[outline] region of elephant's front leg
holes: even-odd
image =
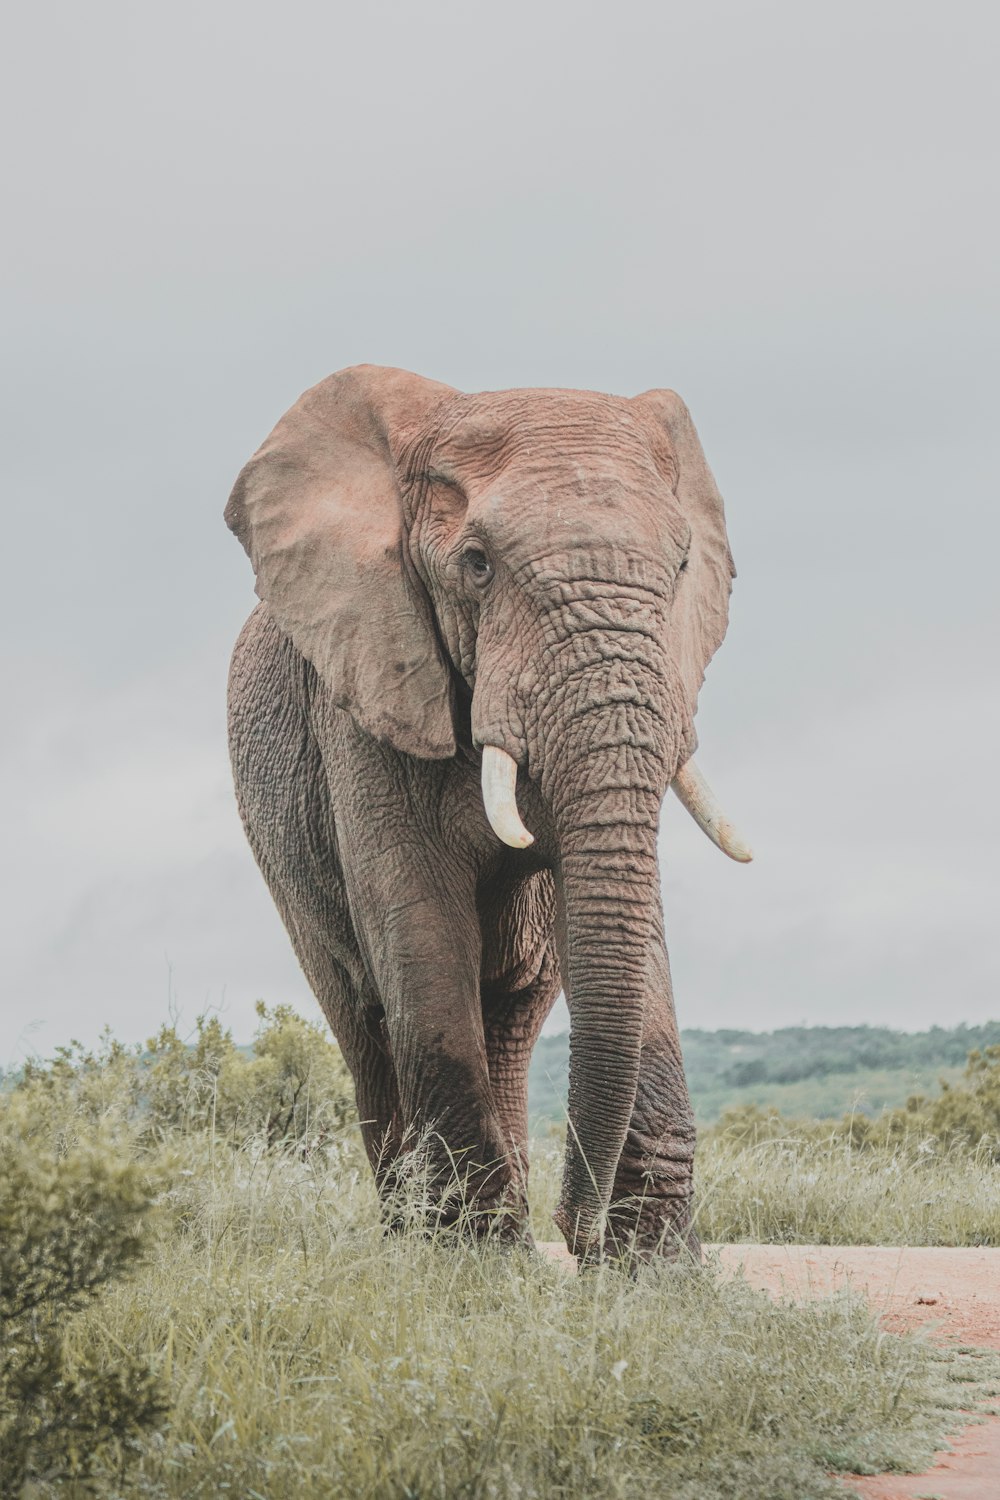
[[[475,874],[454,851],[436,847],[425,837],[418,848],[405,824],[392,829],[381,823],[379,851],[368,849],[347,875],[353,922],[385,1014],[385,1027],[399,1094],[403,1147],[386,1176],[384,1191],[392,1200],[393,1218],[412,1217],[408,1191],[429,1195],[428,1214],[433,1222],[467,1221],[476,1233],[487,1232],[510,1213],[512,1170],[491,1087],[479,993],[480,937],[475,905]]]
[[[693,1168],[695,1141],[694,1117],[684,1073],[667,956],[660,920],[655,921],[650,953],[648,988],[637,1096],[614,1185],[605,1248],[613,1255],[647,1260],[659,1255],[673,1259],[683,1248],[698,1258],[701,1246],[692,1223]]]

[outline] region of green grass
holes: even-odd
[[[859,1149],[839,1135],[804,1140],[792,1132],[753,1144],[709,1136],[698,1148],[696,1185],[698,1230],[707,1241],[850,1245],[931,1246],[1000,1246],[1000,1166],[957,1148],[920,1150],[919,1144],[906,1148]]]
[[[858,1298],[777,1303],[716,1271],[663,1267],[642,1272],[634,1284],[610,1268],[576,1278],[528,1253],[473,1247],[457,1238],[385,1237],[353,1143],[302,1159],[296,1152],[210,1147],[192,1149],[166,1195],[148,1262],[74,1325],[74,1347],[114,1362],[123,1348],[146,1357],[161,1374],[170,1406],[169,1423],[143,1449],[122,1493],[135,1496],[355,1497],[360,1500],[454,1497],[747,1497],[798,1500],[839,1494],[828,1470],[922,1466],[959,1407],[995,1388],[996,1370],[967,1355],[945,1359],[917,1340],[886,1337]],[[542,1155],[539,1178],[551,1175],[550,1159]]]
[[[870,1149],[857,1146],[842,1134],[817,1122],[778,1121],[779,1133],[758,1140],[719,1130],[703,1132],[696,1151],[696,1228],[705,1243],[747,1243],[918,1246],[1000,1246],[1000,1165],[959,1146],[940,1148],[919,1139]],[[561,1132],[554,1129],[533,1144],[532,1225],[538,1239],[555,1238],[551,1216],[558,1200]]]
[[[143,1233],[141,1261],[63,1316],[54,1304],[47,1323],[59,1335],[56,1385],[91,1389],[118,1424],[94,1410],[94,1430],[111,1434],[90,1463],[93,1485],[38,1482],[31,1494],[185,1500],[230,1495],[256,1500],[351,1496],[353,1500],[540,1500],[597,1497],[685,1500],[805,1500],[843,1495],[830,1471],[921,1468],[958,1415],[997,1395],[1000,1371],[994,1357],[936,1351],[920,1339],[885,1335],[860,1298],[775,1301],[707,1265],[644,1267],[633,1282],[609,1267],[577,1277],[527,1251],[474,1245],[456,1233],[386,1235],[350,1111],[342,1063],[322,1032],[281,1010],[264,1014],[253,1056],[242,1055],[214,1022],[203,1024],[191,1049],[166,1032],[140,1057],[109,1044],[95,1057],[72,1048],[0,1096],[0,1144],[6,1131],[17,1160],[46,1162],[52,1185],[33,1208],[30,1171],[0,1183],[0,1216],[24,1241],[0,1265],[15,1283],[19,1258],[41,1266],[58,1246],[84,1243],[66,1225],[85,1218],[88,1183],[101,1180],[103,1152],[116,1173],[134,1168],[155,1194],[152,1212],[122,1203]],[[697,1224],[704,1240],[768,1240],[841,1243],[1000,1243],[1000,1170],[988,1135],[964,1145],[970,1122],[991,1121],[1000,1059],[971,1069],[967,1087],[931,1105],[951,1135],[928,1136],[926,1111],[856,1128],[744,1113],[703,1134],[697,1159]],[[550,1239],[563,1150],[557,1129],[533,1144],[530,1196],[536,1237]],[[141,1411],[95,1381],[95,1371],[153,1375]],[[0,1360],[0,1450],[10,1389]],[[414,1225],[421,1223],[420,1181],[411,1182]]]

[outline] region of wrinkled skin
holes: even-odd
[[[414,1133],[429,1128],[442,1182],[446,1163],[460,1163],[473,1222],[507,1235],[526,1234],[527,1069],[533,1044],[562,984],[571,1015],[569,1138],[558,1224],[574,1254],[646,1258],[696,1244],[690,1222],[694,1126],[680,1054],[663,928],[655,838],[663,795],[695,746],[692,721],[705,666],[725,631],[732,568],[720,499],[685,407],[671,391],[631,399],[546,389],[467,395],[402,372],[361,366],[329,378],[299,399],[240,475],[225,514],[253,560],[260,599],[234,650],[229,702],[231,748],[240,814],[304,971],[353,1071],[367,1155],[386,1198]],[[536,839],[530,849],[507,848],[488,826],[479,784],[482,745],[497,745],[517,761],[519,812]]]

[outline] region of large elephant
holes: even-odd
[[[680,1052],[664,936],[656,846],[661,802],[670,783],[706,831],[737,860],[749,857],[693,766],[695,705],[706,665],[724,636],[733,570],[721,500],[685,405],[669,390],[628,399],[565,389],[466,394],[399,370],[362,366],[333,375],[300,397],[239,475],[225,517],[252,559],[260,602],[242,631],[233,659],[228,700],[232,762],[244,827],[306,975],[352,1069],[368,1159],[387,1199],[409,1144],[423,1131],[438,1183],[459,1165],[465,1196],[463,1222],[525,1236],[526,1082],[531,1049],[562,984],[570,1011],[569,1137],[557,1224],[575,1255],[646,1257],[697,1243],[690,1221],[694,1128]],[[439,1218],[455,1211],[441,1191]]]

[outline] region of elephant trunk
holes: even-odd
[[[574,1254],[597,1254],[604,1240],[607,1212],[636,1099],[647,998],[651,929],[660,904],[656,843],[662,785],[659,758],[624,744],[611,747],[606,744],[579,764],[546,777],[560,848],[557,878],[560,900],[560,957],[570,1014],[569,1134],[562,1192],[556,1221]]]

